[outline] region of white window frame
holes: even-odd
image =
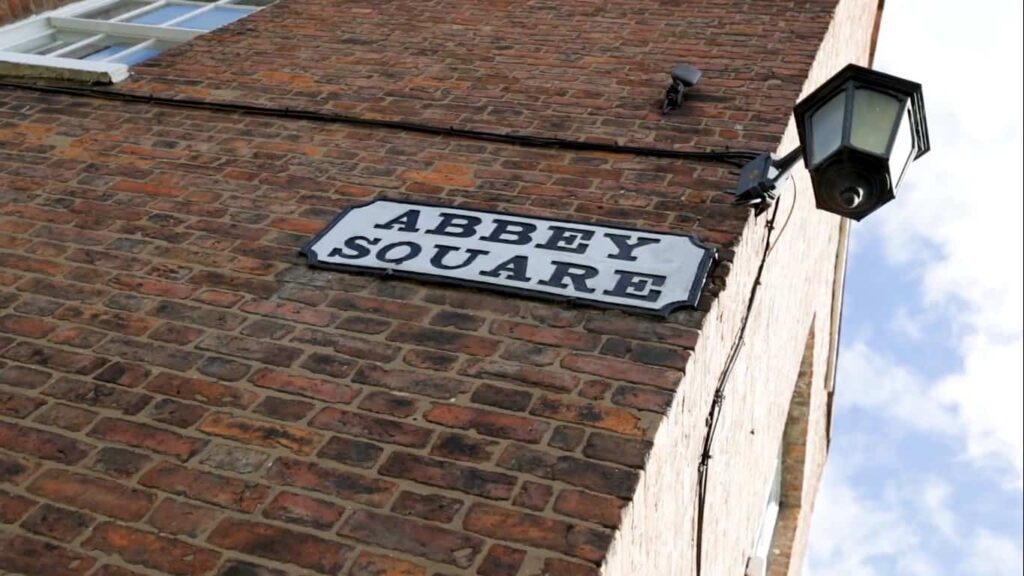
[[[780,445],[770,490],[751,554],[747,562],[745,576],[763,576],[767,575],[768,560],[780,512],[783,460],[783,451]]]
[[[184,0],[139,0],[147,5],[108,20],[96,20],[80,17],[85,14],[116,4],[121,0],[81,0],[0,28],[0,75],[25,76],[87,81],[95,83],[115,83],[129,77],[129,65],[111,60],[157,45],[167,48],[184,43],[208,31],[174,26],[178,23],[219,6],[228,5],[253,12],[265,7],[257,5],[239,5],[236,0],[218,0],[207,2]],[[108,36],[141,41],[132,47],[101,60],[84,60],[60,56],[85,44],[104,40]],[[62,48],[49,55],[30,54],[16,51],[20,47],[58,31],[73,32],[86,35],[83,40]],[[197,10],[157,25],[129,23],[125,21],[149,10],[154,10],[167,5],[195,5]]]

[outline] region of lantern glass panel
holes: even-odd
[[[884,156],[888,150],[889,141],[898,121],[902,102],[899,98],[873,90],[865,88],[859,88],[855,90],[853,112],[851,123],[850,144],[862,150]]]
[[[839,148],[843,134],[843,124],[845,109],[846,92],[842,91],[815,111],[811,116],[811,128],[810,132],[811,144],[811,164],[815,165]]]
[[[907,168],[911,162],[916,152],[912,128],[911,111],[909,107],[904,112],[893,145],[889,161],[893,190],[898,189]]]

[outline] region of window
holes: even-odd
[[[127,77],[130,66],[156,56],[167,49],[242,18],[268,4],[274,0],[83,0],[0,29],[0,73],[106,82],[117,82]]]
[[[781,495],[783,460],[783,451],[780,445],[778,456],[770,490],[754,545],[752,554],[748,560],[745,576],[764,576],[767,572],[767,563],[776,526],[779,516]]]

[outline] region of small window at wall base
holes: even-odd
[[[771,486],[751,555],[748,559],[744,576],[763,576],[767,574],[769,556],[777,522],[779,517],[781,495],[783,454],[782,445],[780,447]]]
[[[197,36],[236,21],[269,4],[275,0],[81,0],[55,10],[0,28],[0,76],[40,77],[101,83],[113,83],[127,78],[129,67],[159,54],[165,50],[188,41]]]

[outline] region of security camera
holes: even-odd
[[[667,113],[680,108],[685,95],[686,89],[693,87],[698,83],[702,75],[701,70],[689,64],[682,63],[677,65],[672,69],[671,74],[672,82],[667,89],[662,109],[663,113]]]

